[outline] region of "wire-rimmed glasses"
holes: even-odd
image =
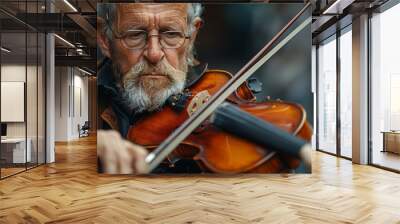
[[[185,35],[184,32],[178,31],[163,31],[158,34],[150,34],[145,30],[140,30],[132,29],[124,32],[120,34],[113,31],[114,37],[122,40],[122,42],[126,48],[131,49],[140,50],[145,48],[149,39],[154,36],[158,37],[161,47],[165,49],[173,49],[180,48],[184,43],[186,39],[190,39],[190,35]]]

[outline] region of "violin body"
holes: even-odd
[[[206,121],[182,142],[168,157],[166,162],[172,165],[174,161],[181,158],[197,160],[199,166],[204,172],[225,173],[273,173],[286,172],[299,166],[300,161],[296,158],[274,152],[264,148],[247,140],[218,129]],[[232,77],[230,73],[219,70],[211,70],[204,73],[200,79],[188,89],[191,94],[185,106],[185,110],[178,112],[169,106],[165,106],[160,110],[147,114],[131,126],[127,135],[127,139],[146,148],[151,151],[164,141],[167,137],[194,113],[202,104],[206,103],[208,98],[217,92]],[[312,131],[306,120],[306,115],[304,110],[300,105],[279,101],[255,102],[255,96],[244,82],[227,100],[245,111],[286,131],[307,141],[311,140]]]

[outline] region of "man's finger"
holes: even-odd
[[[113,131],[103,131],[98,134],[100,134],[100,138],[98,140],[98,146],[100,153],[101,151],[100,156],[103,166],[105,173],[112,174],[116,174],[119,172],[118,165],[118,158],[116,152],[117,150],[121,150],[120,138],[118,134]]]
[[[132,166],[132,160],[134,160],[134,158],[129,151],[129,150],[126,146],[124,141],[121,141],[121,149],[118,153],[119,159],[120,169],[120,173],[123,174],[130,174],[134,173],[134,169]]]
[[[133,144],[127,141],[124,142],[126,142],[126,146],[129,150],[129,152],[133,155],[132,166],[135,170],[136,173],[144,173],[145,169],[146,171],[146,166],[145,159],[147,155],[148,154],[146,149],[141,146]]]

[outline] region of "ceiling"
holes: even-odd
[[[43,46],[36,43],[36,35],[45,32],[50,32],[55,33],[62,38],[55,37],[55,43],[56,65],[60,64],[64,64],[84,67],[95,72],[96,68],[96,8],[97,0],[47,0],[47,5],[45,0],[0,0],[0,24],[2,32],[2,45],[12,50],[7,56],[8,60],[16,61],[24,59],[26,55],[30,58],[36,55],[36,51],[40,50]]]
[[[96,6],[98,2],[124,2],[122,1],[90,0],[47,0],[47,6],[45,0],[0,0],[0,24],[2,32],[2,45],[12,49],[14,53],[8,55],[17,57],[23,55],[35,53],[37,49],[34,35],[28,34],[31,32],[36,33],[49,32],[53,32],[62,38],[55,38],[56,52],[56,63],[60,65],[69,65],[82,66],[95,71],[97,54],[96,51]],[[347,16],[352,16],[383,4],[387,0],[335,0],[340,4],[336,4],[334,0],[318,0],[313,2],[313,22],[312,27],[313,37],[314,41],[330,34],[329,32],[335,32],[333,27],[340,20]],[[287,3],[300,2],[305,2],[302,0],[271,0],[268,2],[283,2]],[[25,51],[25,42],[29,43]],[[24,34],[20,33],[28,33],[26,40]],[[70,43],[67,43],[61,39],[65,40]]]

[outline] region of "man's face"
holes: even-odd
[[[118,4],[115,21],[112,28],[116,34],[123,34],[133,30],[143,30],[148,33],[147,44],[143,49],[130,49],[122,38],[112,38],[110,45],[110,55],[115,69],[120,77],[119,79],[123,95],[129,108],[137,110],[154,110],[161,106],[170,95],[182,91],[186,77],[188,51],[191,39],[185,39],[182,45],[177,48],[166,48],[161,45],[159,39],[159,34],[166,31],[178,31],[188,35],[187,12],[188,4]]]
[[[135,29],[145,30],[149,32],[149,34],[159,34],[160,31],[171,30],[176,30],[184,32],[188,32],[187,17],[187,4],[120,4],[117,8],[117,17],[113,27],[117,33],[123,33],[129,30]],[[122,73],[128,72],[130,68],[141,60],[145,60],[151,64],[155,65],[165,58],[174,68],[178,69],[182,68],[181,62],[186,52],[186,45],[176,49],[163,49],[160,45],[157,36],[149,38],[146,49],[140,50],[130,50],[125,47],[121,39],[114,39],[113,57],[118,61]]]

